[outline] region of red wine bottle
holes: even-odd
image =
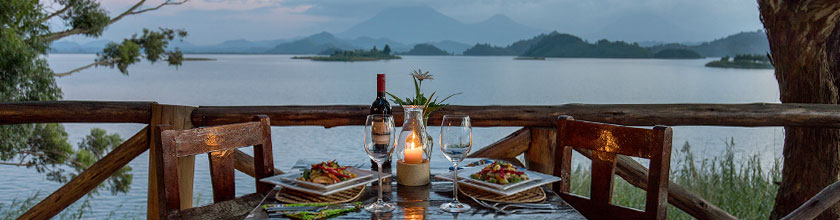
[[[385,74],[377,74],[377,96],[370,107],[370,114],[391,114],[391,108],[390,103],[386,100],[385,95]],[[386,136],[390,135],[390,131],[377,132],[375,130],[373,136],[375,142],[378,139],[384,139],[381,144],[383,145],[382,148],[387,149],[388,142],[389,138]],[[382,168],[383,166],[383,170],[390,170],[391,166],[391,161],[390,156],[387,160],[383,161]],[[371,160],[372,165],[371,166],[373,170],[377,170],[377,166],[375,162]],[[381,145],[377,143],[374,147],[379,147],[377,145]],[[378,136],[384,136],[382,137],[376,137]]]

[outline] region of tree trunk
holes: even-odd
[[[840,43],[840,0],[813,0],[809,1],[791,0],[758,0],[762,20],[766,29],[771,51],[771,59],[775,67],[775,75],[779,84],[782,103],[809,103],[838,104],[840,81],[840,51],[838,47]],[[825,187],[840,180],[840,129],[785,127],[785,141],[783,153],[784,158],[781,184],[776,197],[775,206],[770,219],[777,219],[787,215]],[[840,206],[835,205],[816,219],[840,219]]]

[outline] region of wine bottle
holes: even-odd
[[[386,100],[385,95],[385,74],[377,74],[377,96],[370,107],[370,114],[391,114],[391,110],[390,103]],[[380,129],[373,128],[373,138],[376,143],[374,147],[381,144],[383,149],[387,149],[387,147],[389,140],[390,131],[384,128]],[[391,165],[391,161],[390,157],[382,163],[383,170],[390,170]],[[377,166],[375,162],[371,160],[371,167],[373,170],[377,170]]]

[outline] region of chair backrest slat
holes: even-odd
[[[575,135],[567,135],[565,141],[567,146],[572,146],[576,148],[585,148],[597,151],[607,152],[636,157],[649,158],[652,156],[654,145],[662,139],[662,134],[654,130],[648,129],[629,127],[582,121],[568,120],[566,123],[566,130],[573,132]]]
[[[264,140],[261,135],[262,131],[260,122],[241,123],[185,130],[180,131],[172,130],[163,132],[163,139],[174,138],[177,148],[176,152],[178,157],[188,156],[216,151],[230,150],[246,146],[251,146],[263,144]]]
[[[214,151],[209,153],[208,155],[210,166],[211,181],[213,190],[213,198],[215,203],[226,201],[235,198],[234,173],[234,163],[233,158],[234,150],[224,150],[222,151]]]
[[[569,203],[589,218],[598,219],[666,219],[667,193],[669,178],[672,129],[667,127],[658,126],[653,129],[638,128],[583,121],[577,121],[568,116],[561,116],[557,121],[557,136],[555,154],[555,165],[554,174],[563,178],[561,183],[555,183],[555,190]],[[646,202],[644,211],[613,205],[611,201],[616,163],[619,155],[629,156],[650,159],[647,188]],[[569,181],[571,166],[571,151],[574,147],[590,154],[592,162],[590,195],[589,199],[570,194]]]
[[[268,116],[261,115],[255,117],[253,122],[242,123],[185,130],[174,130],[168,125],[158,125],[158,130],[155,134],[158,142],[155,146],[160,153],[156,155],[158,177],[157,181],[159,189],[160,219],[168,219],[176,215],[180,209],[177,158],[185,156],[207,153],[209,159],[214,203],[227,201],[235,198],[234,170],[234,156],[238,147],[254,146],[254,166],[256,177],[256,186],[257,192],[266,193],[274,187],[270,184],[259,182],[260,179],[274,175],[270,125]]]

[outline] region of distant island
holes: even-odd
[[[380,51],[375,46],[370,50],[343,50],[327,49],[333,51],[331,55],[327,56],[295,56],[291,59],[309,59],[315,61],[342,61],[346,62],[361,61],[373,61],[382,60],[401,59],[401,57],[397,56],[391,54],[391,50],[389,45],[386,45],[384,49]]]
[[[516,57],[513,59],[518,60],[544,60],[547,58],[543,57]]]
[[[218,59],[214,58],[210,58],[194,57],[185,57],[184,56],[183,61],[215,61]]]
[[[610,41],[605,39],[592,43],[586,41],[581,38],[571,34],[559,33],[555,31],[548,34],[542,34],[532,38],[518,41],[505,47],[482,43],[476,44],[462,53],[467,56],[511,56],[534,57],[566,57],[589,58],[645,58],[668,59],[697,59],[705,57],[712,57],[733,56],[737,54],[759,54],[769,52],[769,46],[764,32],[759,30],[752,32],[743,32],[712,41],[695,44],[681,44],[677,43],[665,44],[657,44],[645,47],[638,44],[621,41]]]
[[[600,40],[594,43],[590,43],[585,41],[579,37],[569,34],[555,32],[544,34],[525,40],[518,41],[506,47],[500,47],[488,44],[477,44],[471,48],[467,49],[463,54],[469,56],[518,56],[518,59],[529,59],[551,57],[582,58],[653,58],[676,59],[690,59],[703,58],[697,53],[689,49],[679,48],[665,50],[655,53],[635,43],[629,43],[621,41],[616,41]]]
[[[772,69],[774,68],[767,56],[756,54],[752,55],[746,54],[741,55],[737,55],[730,61],[730,56],[725,56],[718,60],[709,62],[704,66],[708,67],[729,68],[752,69]]]
[[[452,55],[452,54],[446,51],[442,50],[435,46],[431,44],[425,43],[421,44],[417,44],[413,46],[415,47],[407,52],[399,53],[401,55],[411,55],[432,56],[441,56]]]

